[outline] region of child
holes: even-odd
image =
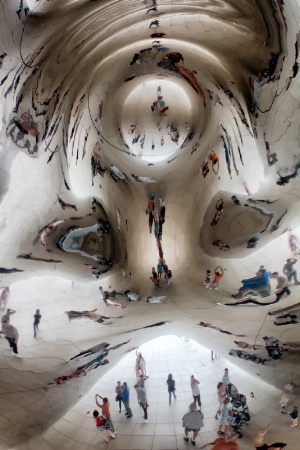
[[[168,280],[167,285],[170,285],[172,282],[172,273],[170,269],[168,269],[167,276]]]
[[[289,413],[289,414],[291,417],[292,423],[291,427],[296,427],[298,424],[298,408],[296,407],[294,407],[292,412]]]
[[[211,271],[209,270],[207,270],[205,275],[205,279],[204,280],[203,285],[205,288],[209,288],[209,287],[211,280]]]
[[[40,322],[42,315],[41,316],[40,311],[41,310],[37,309],[35,314],[34,315],[34,321],[33,325],[34,331],[34,338],[36,338],[36,334],[38,329],[38,326]]]
[[[281,414],[285,414],[287,413],[283,410],[286,408],[287,404],[289,401],[289,397],[284,393],[283,393],[280,400],[281,412]]]
[[[219,266],[217,266],[214,272],[214,279],[212,285],[210,289],[217,289],[220,281],[222,278],[224,274],[224,273],[223,269]],[[220,271],[217,270],[219,269]]]
[[[99,412],[96,410],[93,411],[93,416],[96,424],[97,430],[99,430],[101,435],[107,444],[108,442],[107,436],[108,437],[109,436],[113,439],[115,439],[115,434],[113,434],[109,428],[107,430],[106,425],[106,421],[103,416],[100,416]]]
[[[228,372],[228,368],[225,368],[224,370],[224,374],[222,378],[222,382],[226,392],[227,392],[229,384],[230,384],[229,374]]]

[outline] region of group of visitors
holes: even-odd
[[[161,289],[161,284],[163,272],[164,274],[164,278],[167,279],[167,285],[170,285],[172,282],[172,272],[169,268],[164,259],[159,258],[158,261],[157,267],[157,271],[156,272],[155,267],[152,267],[152,273],[150,277],[155,289]]]
[[[18,350],[19,333],[16,327],[10,323],[10,317],[16,313],[16,311],[10,308],[8,308],[5,314],[1,318],[1,323],[2,327],[1,331],[1,335],[4,335],[9,344],[9,350],[13,351],[14,356],[20,357]],[[39,324],[42,317],[38,308],[34,315],[33,327],[34,333],[34,338],[36,338],[37,333]]]
[[[217,266],[214,271],[214,277],[212,281],[211,278],[211,272],[208,268],[205,275],[205,278],[203,283],[203,286],[208,289],[218,289],[219,283],[223,277],[224,275],[224,271],[221,266]]]

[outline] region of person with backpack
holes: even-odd
[[[175,380],[173,380],[171,372],[168,376],[168,380],[167,378],[166,382],[168,386],[169,399],[169,403],[171,406],[171,398],[172,392],[175,399],[176,399],[175,389],[176,391],[175,384]]]

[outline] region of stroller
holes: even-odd
[[[246,423],[250,421],[250,416],[247,404],[246,406],[239,410],[232,408],[230,412],[231,416],[230,417],[230,425],[239,436],[240,438],[243,436],[240,430],[241,430],[242,427],[244,423]]]
[[[270,357],[275,360],[280,359],[283,354],[284,351],[283,348],[280,347],[275,345],[266,345],[266,347],[265,347],[268,353],[269,357]]]

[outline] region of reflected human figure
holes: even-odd
[[[101,297],[106,305],[107,306],[112,305],[116,307],[125,308],[121,303],[116,301],[111,295],[109,292],[103,290],[102,286],[99,287]]]
[[[139,377],[142,375],[142,376],[146,376],[146,361],[143,357],[141,353],[142,352],[136,351],[136,361],[135,368],[136,376]]]
[[[207,327],[219,332],[238,337],[245,337],[245,335],[237,335],[228,331],[222,330],[221,328],[213,326],[211,323],[200,322],[199,325],[203,327]]]
[[[293,281],[292,280],[292,278],[294,278],[295,284],[300,284],[297,279],[297,273],[294,267],[294,265],[297,261],[297,259],[291,258],[290,258],[286,260],[286,263],[283,268],[283,272],[287,277],[289,282]]]
[[[160,304],[165,302],[166,296],[150,296],[146,297],[146,302],[149,303],[160,303]]]
[[[6,307],[8,299],[10,294],[10,290],[9,287],[3,287],[0,295],[0,310],[2,310],[3,311]]]
[[[107,355],[107,348],[108,348],[110,344],[105,342],[96,345],[86,350],[84,350],[72,357],[68,360],[66,361],[70,361],[75,359],[80,360],[85,357],[100,352],[104,351],[105,355]]]
[[[273,323],[278,326],[293,324],[297,324],[300,323],[300,310],[295,310],[297,311],[290,311],[292,312],[281,316],[277,316],[276,315],[275,320]],[[292,314],[296,312],[298,314]]]
[[[59,220],[54,222],[50,225],[47,226],[42,232],[40,236],[40,241],[41,245],[45,248],[46,251],[51,252],[51,251],[52,250],[48,249],[47,244],[48,238],[54,234],[57,230],[59,226],[67,222],[69,219],[65,219],[63,220]]]
[[[263,347],[260,345],[254,344],[254,345],[246,343],[247,342],[239,341],[234,341],[235,344],[240,348],[247,349],[251,349],[255,350],[259,347]]]
[[[277,280],[276,292],[275,290],[276,297],[276,301],[274,302],[278,302],[284,294],[289,295],[291,294],[289,287],[289,282],[287,278],[283,276],[280,276],[278,272],[273,272],[269,277]]]
[[[34,328],[34,338],[36,338],[36,335],[38,330],[38,326],[42,317],[41,313],[40,315],[40,311],[41,310],[37,309],[34,315],[33,330]]]
[[[288,242],[290,249],[294,256],[299,254],[300,253],[299,248],[299,242],[298,238],[294,235],[292,233],[290,229],[289,228]]]

